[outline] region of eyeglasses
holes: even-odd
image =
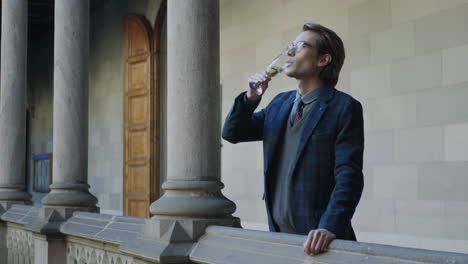
[[[317,47],[304,41],[296,41],[298,42],[293,42],[288,45],[286,49],[286,52],[298,52],[298,53],[302,51],[305,45],[306,46],[311,48],[315,48]]]

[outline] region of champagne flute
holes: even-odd
[[[272,61],[268,66],[266,70],[267,73],[270,78],[274,77],[280,74],[288,65],[287,61],[289,57],[287,53],[283,52],[272,60]],[[257,95],[262,95],[263,91],[259,82],[249,82],[250,89],[254,89]]]

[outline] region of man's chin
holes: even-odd
[[[295,72],[291,71],[285,71],[284,74],[289,77],[292,78],[296,78],[296,76]]]

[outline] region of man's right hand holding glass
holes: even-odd
[[[268,83],[272,80],[266,71],[264,72],[255,74],[248,79],[249,84],[249,88],[247,91],[246,95],[248,100],[251,101],[256,101],[260,100],[260,99],[268,87]],[[258,86],[257,87],[253,87],[252,83],[253,84],[258,84]]]

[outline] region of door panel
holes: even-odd
[[[154,161],[153,156],[154,148],[152,144],[154,121],[152,110],[154,103],[152,75],[153,69],[153,63],[151,37],[151,31],[147,23],[144,18],[134,15],[130,15],[125,18],[125,65],[124,114],[124,215],[128,216],[149,217],[149,206],[152,201],[151,197],[155,195],[151,193],[155,183],[152,179],[154,175]]]

